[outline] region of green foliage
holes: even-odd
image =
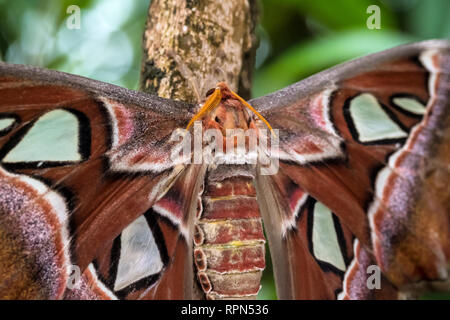
[[[259,54],[263,55],[264,63],[261,62],[261,57],[257,60],[261,64],[257,71],[254,86],[254,97],[269,93],[341,62],[370,53],[380,51],[401,44],[433,38],[450,38],[450,2],[446,0],[395,0],[383,1],[361,0],[262,0],[263,12],[261,35],[262,43]],[[366,13],[367,6],[377,4],[381,10],[381,29],[368,30],[366,21],[370,14]]]
[[[381,30],[377,32],[361,29],[351,29],[333,34],[329,34],[293,45],[271,63],[259,70],[254,82],[254,96],[260,96],[275,91],[291,84],[319,71],[335,65],[341,62],[360,56],[390,48],[400,44],[413,41],[418,39],[395,31],[387,31]]]
[[[0,59],[10,62],[35,65],[81,75],[131,88],[137,89],[140,70],[142,32],[147,14],[148,2],[142,1],[104,0],[100,1],[86,0],[81,1],[65,0],[48,0],[44,1],[30,0],[18,0],[14,1],[0,0]],[[81,29],[69,29],[66,23],[71,13],[65,12],[70,5],[78,5],[81,10]]]

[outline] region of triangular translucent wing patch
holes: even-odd
[[[345,271],[346,267],[344,259],[342,254],[333,220],[332,213],[326,206],[319,202],[316,202],[314,208],[312,239],[314,256],[320,260],[329,263],[341,271]]]
[[[114,286],[114,291],[120,290],[140,280],[141,279],[160,272],[163,268],[163,264],[160,253],[152,232],[144,216],[141,216],[122,231],[121,238],[121,246],[120,257],[118,265],[117,274]]]
[[[0,134],[1,132],[1,131],[5,131],[9,129],[15,122],[16,120],[13,118],[2,118],[4,119],[0,119]]]
[[[4,158],[1,162],[8,163],[41,162],[71,162],[80,161],[82,157],[79,151],[79,122],[77,117],[72,113],[66,110],[59,109],[47,113],[40,117],[32,127],[28,131],[21,140]]]
[[[406,111],[417,115],[424,115],[426,111],[426,106],[422,104],[422,103],[415,99],[406,97],[394,97],[393,100],[394,104]]]
[[[352,121],[359,141],[363,143],[367,143],[385,140],[406,138],[409,135],[394,121],[391,118],[381,106],[377,99],[371,94],[366,93],[357,96],[351,100],[349,110]]]

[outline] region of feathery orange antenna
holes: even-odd
[[[209,97],[203,106],[197,114],[191,119],[186,128],[187,131],[196,120],[200,119],[204,114],[213,109],[221,102],[222,96],[221,87],[224,87],[236,98],[246,107],[258,116],[267,126],[270,130],[272,134],[276,137],[276,135],[272,128],[266,119],[240,96],[228,88],[225,83],[220,82],[216,87],[213,93]]]
[[[221,91],[219,87],[216,87],[216,88],[206,101],[205,103],[198,113],[191,119],[186,128],[187,131],[190,128],[194,122],[200,118],[207,112],[216,107],[220,102],[222,98],[222,96]]]
[[[244,106],[245,106],[258,116],[267,126],[270,130],[272,134],[276,137],[276,135],[272,128],[266,119],[249,104],[241,97],[237,94],[231,90],[230,91],[236,98],[240,100],[240,102],[244,104]]]

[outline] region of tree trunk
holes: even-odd
[[[257,6],[255,0],[229,0],[223,1],[201,0],[153,0],[150,6],[143,41],[143,47],[144,51],[141,71],[140,90],[163,97],[194,103],[198,103],[198,96],[203,97],[209,88],[214,88],[217,82],[224,81],[244,98],[249,99],[251,91],[252,73],[256,48],[258,44],[255,29],[257,21]]]

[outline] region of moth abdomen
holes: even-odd
[[[207,299],[232,299],[255,298],[259,291],[262,272],[265,266],[265,240],[254,187],[251,168],[244,166],[228,165],[229,169],[237,174],[220,178],[221,167],[211,170],[205,184],[205,189],[202,195],[202,205],[203,209],[195,227],[197,237],[194,237],[194,260],[199,281]]]

